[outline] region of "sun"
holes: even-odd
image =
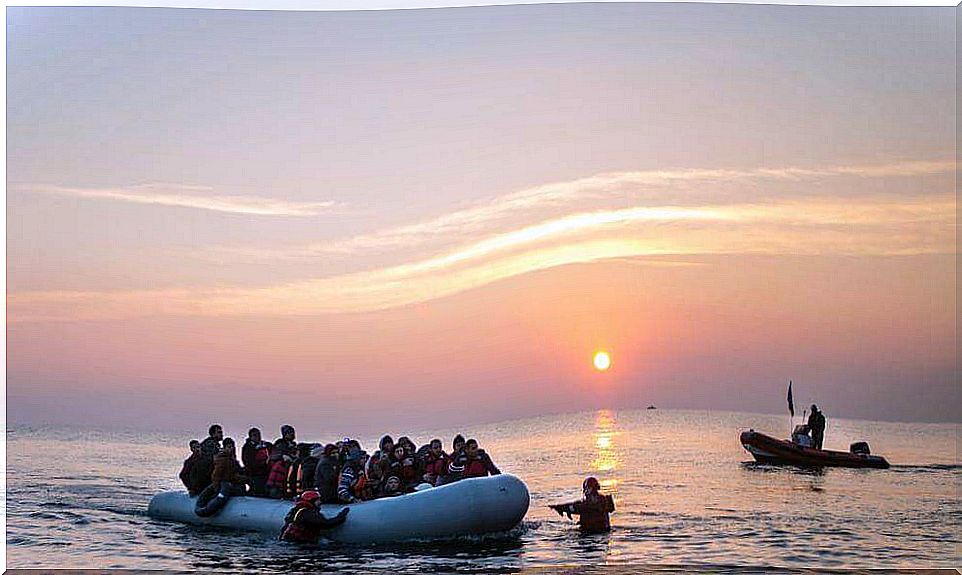
[[[611,365],[611,360],[610,356],[607,352],[603,351],[599,351],[594,354],[593,359],[593,364],[596,370],[601,371],[606,371]]]

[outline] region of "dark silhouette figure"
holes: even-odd
[[[583,482],[584,499],[575,502],[549,506],[560,515],[567,515],[570,519],[572,514],[579,515],[579,527],[582,532],[587,534],[608,532],[611,528],[609,514],[615,510],[613,499],[610,495],[601,495],[600,490],[600,484],[596,478],[590,477]]]
[[[811,413],[808,419],[808,426],[812,435],[813,448],[821,450],[822,449],[826,420],[822,412],[818,408],[814,403],[811,407]]]

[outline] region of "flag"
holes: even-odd
[[[793,418],[795,413],[792,390],[792,383],[790,379],[787,396],[787,400],[790,413]]]

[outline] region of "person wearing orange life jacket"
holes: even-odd
[[[600,490],[600,484],[596,478],[588,477],[583,483],[584,499],[575,502],[548,506],[560,515],[564,514],[571,518],[572,513],[579,515],[579,527],[582,532],[588,534],[609,532],[611,528],[609,514],[615,510],[613,498],[609,495],[601,495]]]
[[[316,491],[308,490],[299,496],[294,507],[290,510],[285,518],[285,523],[280,535],[281,540],[297,543],[317,543],[324,531],[338,526],[344,523],[349,512],[349,508],[345,508],[332,518],[327,518],[321,513],[318,507],[321,502],[321,497]]]
[[[354,503],[369,498],[370,489],[367,483],[367,478],[364,472],[364,468],[367,458],[363,451],[352,445],[346,458],[338,479],[337,496],[339,501],[343,503]]]
[[[300,488],[300,481],[302,478],[302,466],[305,461],[310,455],[313,445],[305,443],[297,444],[297,456],[289,467],[285,484],[285,497],[293,499],[304,490]]]
[[[242,450],[241,460],[243,464],[245,473],[251,481],[251,495],[259,497],[266,496],[267,492],[266,483],[271,470],[270,459],[272,446],[269,442],[263,441],[261,431],[257,428],[251,428]]]
[[[297,454],[295,438],[296,434],[294,428],[289,425],[281,426],[282,437],[274,442],[270,458],[271,467],[266,483],[269,498],[284,498],[287,490],[287,481],[289,468]]]

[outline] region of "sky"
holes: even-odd
[[[367,12],[292,12],[115,8],[7,8],[7,393],[9,422],[204,429],[208,421],[273,428],[285,421],[317,432],[372,433],[400,426],[422,429],[600,408],[664,407],[783,413],[789,378],[800,406],[816,401],[830,417],[914,421],[961,421],[956,365],[955,13],[953,8],[851,8],[677,4],[575,4]],[[611,353],[612,368],[598,373],[590,360],[598,349]]]

